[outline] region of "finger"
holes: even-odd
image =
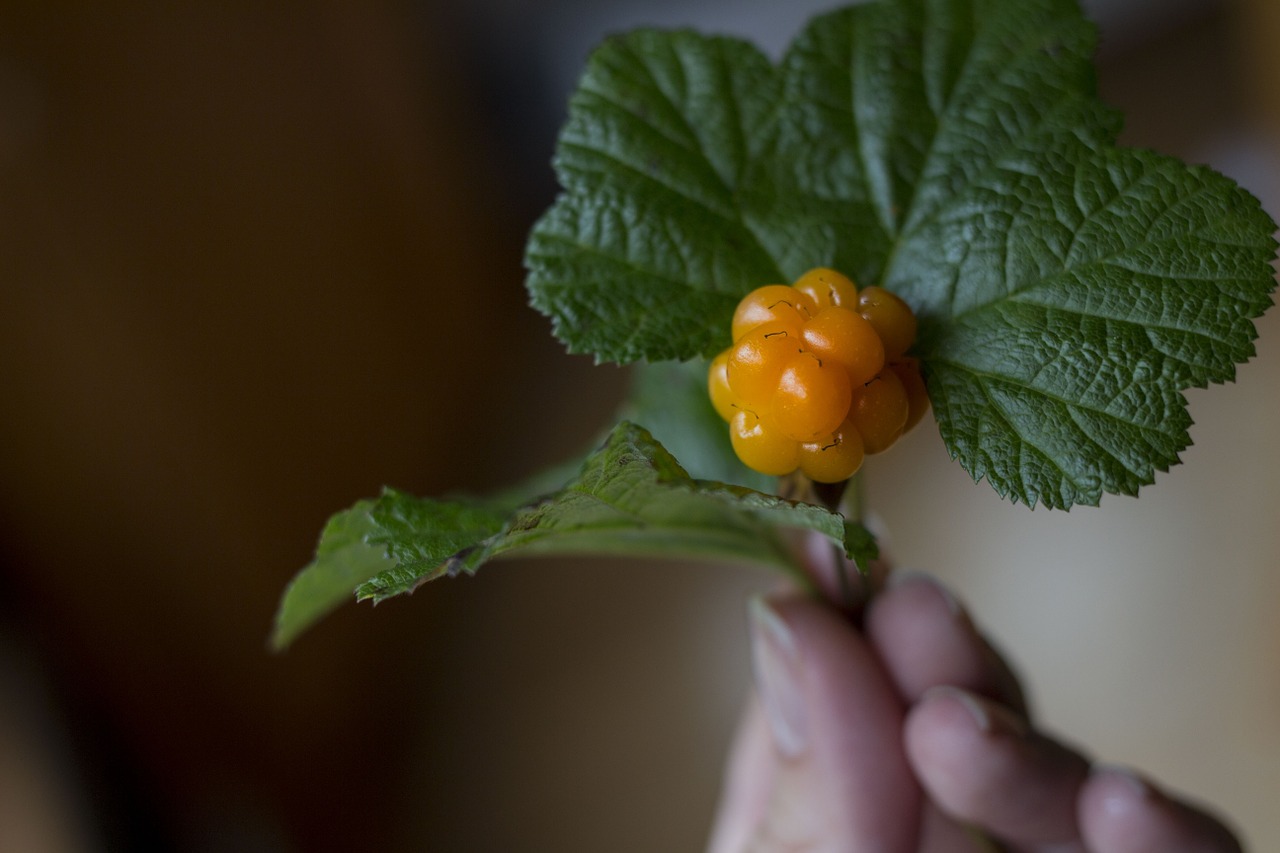
[[[1232,833],[1219,821],[1205,812],[1172,798],[1158,790],[1150,783],[1127,769],[1098,767],[1088,779],[1079,797],[1079,820],[1082,835],[1089,850],[1095,853],[1158,853],[1173,850],[1189,853],[1239,853],[1241,845]]]
[[[900,733],[905,710],[864,639],[834,610],[809,598],[785,598],[752,602],[753,653],[758,689],[776,760],[776,774],[768,811],[756,835],[759,850],[915,849],[920,793],[907,764]]]
[[[1069,844],[1079,839],[1076,798],[1088,774],[1089,763],[1076,752],[1031,730],[1023,717],[1007,707],[952,687],[932,688],[909,713],[906,724],[906,746],[911,763],[930,798],[947,814],[962,822],[979,826],[1000,838],[1019,845]]]
[[[723,788],[708,846],[708,853],[740,853],[747,848],[748,842],[766,813],[775,774],[775,762],[771,737],[758,699],[753,696],[744,713],[730,751]]]
[[[823,598],[856,622],[864,606],[884,585],[890,570],[885,560],[870,560],[864,571],[860,571],[856,563],[844,556],[842,549],[825,536],[811,531],[803,531],[792,540],[792,547],[806,575]]]
[[[1023,693],[1011,669],[979,633],[954,595],[935,579],[919,573],[904,573],[894,577],[888,588],[877,597],[866,615],[866,630],[868,638],[882,659],[900,694],[908,704],[916,702],[931,688],[944,685],[955,686],[996,700],[1021,712],[1025,712]]]

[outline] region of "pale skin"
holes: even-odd
[[[751,615],[756,691],[745,713],[729,759],[723,794],[708,848],[711,853],[945,853],[999,850],[1043,853],[1239,853],[1240,843],[1221,821],[1131,769],[1094,763],[1076,747],[1036,730],[1017,680],[947,589],[927,576],[903,573],[892,578],[867,607],[837,608],[812,595],[785,592],[752,602]],[[821,587],[834,594],[835,564],[821,542],[806,542],[807,560]]]

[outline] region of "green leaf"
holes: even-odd
[[[927,367],[930,392],[944,440],[968,472],[1015,500],[1055,507],[1097,503],[1104,491],[1132,494],[1174,463],[1191,441],[1183,389],[1234,379],[1235,364],[1253,356],[1254,319],[1270,304],[1271,222],[1251,198],[1219,175],[1145,152],[1114,151],[1052,163],[1066,172],[1055,182],[1043,179],[1049,165],[1032,157],[1008,160],[989,185],[969,191],[965,212],[926,226],[936,250],[928,257],[900,255],[900,292],[923,307],[921,354]],[[1008,223],[998,242],[980,233],[978,223],[993,217]],[[926,285],[929,268],[953,282],[941,292]]]
[[[528,250],[532,304],[552,317],[557,333],[573,352],[592,352],[614,361],[685,359],[710,350],[709,342],[728,336],[730,314],[748,283],[782,279],[782,273],[742,205],[778,104],[781,83],[767,59],[752,45],[726,38],[705,38],[689,32],[663,33],[642,30],[612,39],[593,56],[571,104],[570,117],[561,134],[556,155],[556,172],[567,191],[536,226]]]
[[[285,591],[278,610],[271,643],[276,650],[284,649],[309,627],[352,597],[355,590],[375,576],[429,579],[449,572],[461,560],[460,552],[500,530],[511,511],[547,488],[556,488],[570,475],[564,468],[554,468],[491,499],[417,500],[393,489],[386,489],[380,498],[361,500],[350,508],[334,515],[323,530],[314,560],[297,574]]]
[[[563,489],[519,507],[504,517],[500,512],[473,504],[417,498],[388,490],[368,514],[376,530],[367,536],[368,543],[383,546],[395,563],[358,587],[357,598],[378,601],[413,590],[423,582],[445,575],[473,573],[487,561],[505,555],[617,554],[723,560],[795,570],[794,558],[777,532],[780,527],[808,528],[828,536],[861,565],[876,555],[874,542],[861,526],[847,522],[838,514],[743,487],[693,479],[644,428],[623,421]]]
[[[1096,35],[1074,0],[883,0],[833,12],[812,21],[776,67],[748,43],[685,32],[639,31],[609,40],[593,54],[572,101],[555,162],[564,193],[532,231],[526,257],[530,295],[570,350],[614,361],[708,358],[728,344],[728,323],[737,298],[761,284],[791,280],[813,266],[835,266],[864,283],[881,283],[909,300],[921,320],[921,356],[943,439],[967,471],[1016,501],[1055,507],[1097,503],[1103,491],[1131,494],[1173,463],[1189,442],[1183,390],[1233,377],[1235,364],[1252,355],[1253,321],[1270,303],[1275,225],[1250,196],[1223,177],[1146,152],[1114,148],[1121,118],[1097,100],[1091,56]]]
[[[312,624],[350,597],[378,602],[440,577],[473,573],[490,560],[507,555],[542,556],[586,554],[692,558],[729,561],[797,571],[795,559],[781,535],[781,528],[807,529],[829,537],[863,570],[878,553],[874,538],[862,526],[828,510],[740,486],[693,478],[646,429],[624,420],[559,490],[534,498],[527,489],[513,489],[491,500],[417,498],[392,489],[334,516],[324,531],[315,560],[294,579],[282,600],[271,644],[282,649]]]
[[[277,613],[271,640],[272,647],[281,650],[291,644],[298,635],[349,599],[354,588],[390,565],[384,549],[366,543],[365,537],[376,530],[368,514],[374,502],[366,500],[332,516],[322,533],[313,562],[303,569],[286,588]]]
[[[365,537],[368,544],[382,547],[395,564],[362,583],[357,592],[358,599],[372,598],[376,601],[388,596],[380,591],[410,592],[421,583],[447,575],[453,576],[465,571],[472,571],[484,558],[478,553],[487,539],[502,531],[509,513],[495,506],[486,506],[478,501],[421,499],[387,488],[368,514],[376,529]]]
[[[748,42],[687,32],[637,31],[607,40],[588,60],[559,140],[555,166],[565,192],[533,229],[526,256],[533,304],[550,315],[569,349],[620,362],[708,357],[727,344],[729,316],[738,297],[763,283],[791,280],[812,266],[832,264],[866,281],[878,278],[906,228],[928,218],[1004,152],[1066,136],[1083,144],[1112,139],[1120,120],[1093,99],[1092,30],[1071,0],[888,0],[833,12],[812,21],[777,68]]]

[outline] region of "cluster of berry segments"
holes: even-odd
[[[710,398],[720,416],[729,422],[733,449],[744,464],[759,472],[782,477],[798,470],[815,482],[834,483],[848,479],[860,468],[865,455],[884,451],[922,418],[929,404],[917,361],[905,355],[916,335],[916,320],[911,310],[901,299],[876,286],[858,289],[850,279],[835,270],[820,268],[805,273],[792,285],[768,285],[751,292],[737,305],[732,324],[733,344],[712,361],[708,379]]]

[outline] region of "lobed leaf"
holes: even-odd
[[[903,295],[921,318],[920,355],[947,449],[973,475],[1016,501],[1055,507],[1097,503],[1104,492],[1133,494],[1190,443],[1183,390],[1228,379],[1252,353],[1253,321],[1270,303],[1275,225],[1250,196],[1222,176],[1146,152],[1116,149],[1120,117],[1097,100],[1091,56],[1097,36],[1074,0],[879,0],[812,20],[776,67],[745,43],[689,33],[637,32],[608,41],[593,55],[572,102],[555,164],[565,192],[531,234],[527,257],[531,297],[570,349],[617,361],[683,359],[712,355],[728,343],[727,324],[737,298],[763,283],[792,280],[811,266],[830,265]]]
[[[1254,322],[1270,302],[1273,224],[1251,197],[1217,174],[1146,152],[1113,150],[1048,159],[1046,154],[1009,158],[967,191],[961,211],[923,226],[934,251],[927,253],[913,247],[900,256],[892,285],[921,308],[922,335],[920,347],[941,432],[952,453],[976,479],[986,478],[1003,496],[1057,508],[1098,502],[1103,492],[1132,494],[1174,463],[1191,441],[1183,389],[1234,379],[1235,365],[1253,356]],[[998,232],[981,226],[994,218],[1005,224]],[[1051,168],[1061,172],[1056,180],[1043,179]]]

